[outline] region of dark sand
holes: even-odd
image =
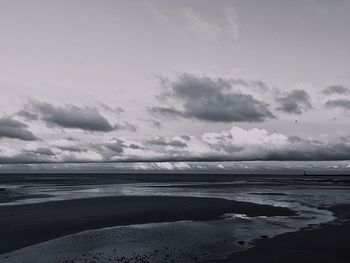
[[[338,205],[327,208],[339,218],[333,222],[319,226],[316,228],[310,227],[296,232],[283,234],[270,239],[263,238],[256,241],[256,246],[241,252],[233,253],[225,260],[214,260],[209,262],[214,263],[270,263],[301,263],[305,262],[330,263],[350,263],[350,204]]]
[[[10,206],[0,206],[0,254],[59,237],[87,230],[119,225],[140,224],[144,223],[169,222],[184,220],[211,220],[216,219],[226,213],[232,213],[245,214],[248,216],[289,216],[296,213],[287,208],[243,202],[231,201],[223,199],[211,198],[177,197],[159,196],[120,196],[116,197],[104,197],[59,201],[24,205]]]

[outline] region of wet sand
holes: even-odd
[[[321,263],[346,263],[350,262],[350,204],[338,205],[325,208],[331,211],[338,217],[336,221],[318,226],[311,226],[296,232],[282,234],[270,239],[262,238],[256,241],[256,246],[245,251],[233,253],[225,260],[213,260],[208,262],[213,263],[266,263],[281,263],[279,262],[292,263],[314,262]]]
[[[288,216],[295,215],[295,212],[287,208],[243,202],[232,201],[216,198],[177,197],[163,196],[120,196],[116,197],[106,197],[90,198],[11,206],[0,206],[0,254],[15,250],[59,237],[77,233],[86,230],[121,225],[138,224],[187,220],[204,221],[217,219],[226,213],[244,214],[251,217],[258,216]]]

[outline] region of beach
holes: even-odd
[[[1,216],[0,223],[0,253],[4,253],[62,236],[73,234],[87,230],[122,225],[141,224],[163,222],[169,222],[185,220],[195,220],[200,221],[217,219],[226,213],[232,213],[245,214],[248,216],[288,216],[296,214],[291,209],[244,202],[229,201],[224,199],[206,198],[174,197],[130,196],[124,196],[120,197],[103,197],[50,202],[27,205],[15,206],[6,206],[0,207],[0,212]]]
[[[335,221],[317,226],[312,226],[293,233],[288,233],[277,236],[271,239],[260,239],[256,241],[256,246],[242,252],[233,253],[223,260],[212,260],[211,263],[227,263],[231,262],[240,263],[253,263],[258,262],[265,263],[281,262],[292,263],[313,262],[324,263],[328,262],[347,263],[350,259],[350,252],[349,248],[350,240],[350,204],[345,205],[339,205],[327,207],[330,211],[334,212],[337,217]]]
[[[336,252],[340,261],[349,257],[346,251],[349,229],[347,223],[350,199],[349,185],[347,177],[262,176],[205,175],[160,175],[76,174],[22,175],[3,175],[0,181],[3,190],[0,195],[0,263],[100,262],[182,262],[304,262],[299,259],[316,258],[317,254],[321,261],[327,259],[322,253],[328,253],[329,259]],[[328,245],[328,250],[322,249]]]

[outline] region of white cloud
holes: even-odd
[[[63,152],[61,156],[62,160],[65,161],[101,161],[103,160],[103,156],[101,154],[91,150],[86,150],[88,151],[76,152]]]
[[[9,144],[3,144],[1,145],[0,146],[0,157],[12,157],[17,155],[21,152],[17,150],[12,148]]]
[[[139,163],[132,166],[135,170],[186,170],[191,169],[191,166],[185,162],[157,162],[153,163]]]
[[[259,129],[255,128],[247,130],[241,128],[234,125],[230,130],[221,132],[203,133],[202,137],[204,141],[212,145],[220,145],[242,147],[280,147],[288,145],[288,137],[282,134],[278,133],[270,133],[264,129]]]

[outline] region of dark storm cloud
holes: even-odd
[[[173,139],[166,140],[168,139],[161,137],[156,137],[152,139],[151,139],[145,142],[148,144],[152,146],[169,146],[183,148],[187,147],[187,144],[179,140]]]
[[[75,128],[84,130],[89,131],[95,131],[108,132],[112,131],[116,128],[111,125],[108,120],[101,115],[96,109],[89,108],[87,107],[83,108],[71,105],[66,106],[65,108],[61,107],[56,107],[48,103],[32,102],[31,104],[35,113],[39,115],[41,119],[46,122],[50,125],[54,125],[65,128]]]
[[[350,109],[350,100],[342,99],[338,99],[340,100],[329,100],[326,102],[326,106],[330,108],[337,108]]]
[[[336,94],[350,94],[350,89],[345,87],[341,85],[333,85],[335,86],[330,86],[326,87],[323,91],[323,93],[327,95]]]
[[[311,103],[310,98],[307,92],[303,90],[294,90],[283,96],[277,98],[277,102],[281,105],[276,109],[287,113],[301,114],[305,111],[313,107]]]
[[[275,116],[268,110],[268,104],[262,102],[256,99],[252,96],[232,91],[232,87],[235,83],[234,81],[220,78],[214,79],[207,77],[199,77],[188,74],[183,74],[180,78],[170,83],[162,81],[165,91],[162,97],[174,99],[181,104],[182,110],[177,109],[174,107],[152,107],[149,112],[160,114],[169,117],[177,117],[190,118],[212,122],[261,122]]]
[[[30,130],[29,132],[27,125],[19,121],[6,117],[4,118],[0,118],[0,138],[11,138],[29,141],[33,141],[38,139]]]

